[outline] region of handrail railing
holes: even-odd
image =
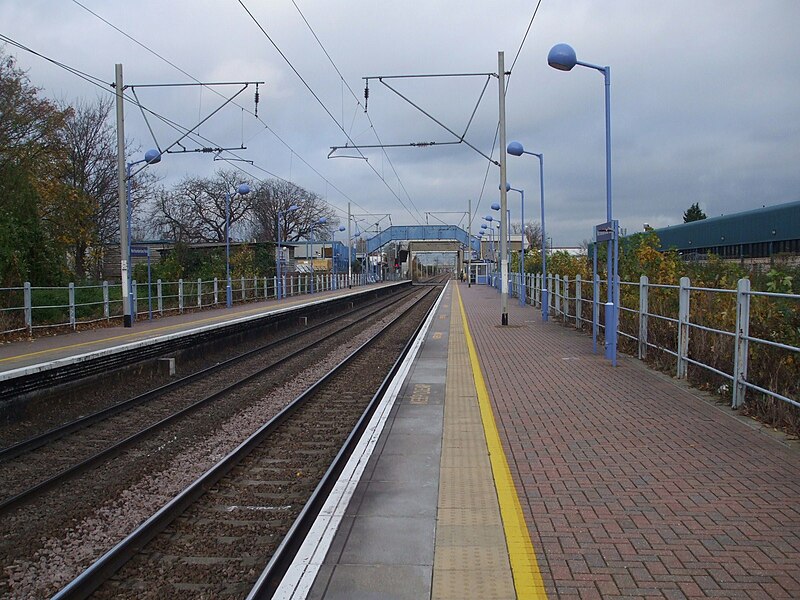
[[[0,288],[0,335],[53,328],[67,327],[75,329],[80,325],[122,318],[121,285],[104,282],[95,285],[34,286],[27,282],[22,287]],[[133,313],[137,319],[150,319],[167,314],[225,306],[225,281],[216,278],[209,280],[191,280],[139,282],[132,280]],[[314,286],[311,285],[311,274],[292,274],[282,276],[287,297],[318,292],[366,285],[376,281],[363,274],[353,274],[350,284],[346,273],[333,274],[317,272],[314,276]],[[276,298],[276,277],[251,277],[237,277],[231,280],[234,304]]]
[[[619,336],[636,343],[638,359],[645,360],[649,351],[658,351],[675,358],[676,377],[686,379],[690,364],[729,381],[732,407],[737,408],[743,405],[748,389],[800,408],[800,400],[796,396],[800,383],[789,381],[774,383],[748,379],[748,370],[754,360],[766,355],[768,349],[777,354],[768,359],[790,365],[800,363],[800,347],[794,341],[771,339],[752,334],[751,329],[762,329],[764,324],[750,320],[758,317],[751,308],[752,301],[782,303],[774,308],[796,315],[800,314],[800,295],[787,293],[752,291],[749,279],[739,279],[736,289],[693,287],[688,278],[683,277],[678,285],[649,283],[647,276],[641,276],[639,283],[620,281],[620,287],[628,292],[621,294],[619,312],[627,318],[619,320]],[[580,330],[589,325],[603,331],[602,313],[593,297],[602,298],[602,281],[595,287],[591,281],[583,281],[580,275],[573,278],[549,273],[547,279],[551,316]],[[510,293],[518,298],[520,287],[524,285],[526,303],[541,308],[542,274],[527,273],[521,281],[518,273],[509,273]],[[499,288],[499,275],[493,274],[489,284]],[[779,387],[782,382],[791,393],[772,388]],[[712,309],[690,310],[695,304]],[[634,299],[638,299],[638,306],[624,305]],[[659,295],[658,302],[650,302],[653,294]],[[703,315],[711,322],[699,322]]]

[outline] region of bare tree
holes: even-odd
[[[525,226],[525,235],[530,249],[531,248],[541,248],[542,240],[542,229],[540,223],[529,221]]]
[[[204,178],[186,178],[169,190],[158,194],[149,219],[149,228],[152,233],[170,239],[189,243],[206,242],[225,242],[225,233],[226,197],[230,193],[229,221],[230,235],[231,239],[243,239],[249,236],[253,193],[246,195],[236,194],[236,190],[242,179],[237,171],[219,170],[214,179]]]
[[[311,226],[323,217],[328,221],[323,225],[314,225],[315,239],[329,239],[334,228],[338,226],[339,221],[333,209],[317,194],[285,180],[271,179],[258,185],[253,194],[253,217],[256,239],[263,241],[277,241],[277,221],[279,211],[281,216],[281,236],[285,242],[309,237]],[[288,209],[294,205],[299,206],[297,210],[289,212]]]

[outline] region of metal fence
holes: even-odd
[[[642,361],[653,351],[674,357],[676,378],[687,379],[689,365],[693,365],[727,382],[719,391],[730,391],[732,407],[737,408],[743,404],[748,390],[762,394],[800,408],[798,366],[800,359],[800,295],[750,290],[750,279],[739,279],[736,289],[694,287],[686,276],[676,285],[652,284],[645,275],[637,282],[620,281],[619,335],[634,345],[633,351]],[[603,311],[599,310],[605,288],[603,280],[583,281],[580,275],[573,278],[549,274],[547,280],[551,316],[580,330],[591,326],[597,333],[604,332]],[[520,287],[524,283],[526,303],[541,308],[542,274],[525,274],[523,283],[518,273],[509,274],[509,295],[519,298]],[[779,366],[785,366],[789,377],[765,377],[764,372],[776,373]],[[756,361],[761,379],[747,375]],[[500,279],[494,274],[490,284],[499,289]],[[782,324],[785,339],[781,339],[776,324]]]
[[[74,329],[78,326],[122,317],[121,285],[104,282],[94,285],[78,285],[71,283],[66,287],[33,286],[26,282],[22,287],[0,288],[0,334],[6,334],[69,326]],[[215,278],[211,280],[179,280],[175,282],[132,282],[133,312],[137,319],[151,319],[155,316],[226,305],[225,281]],[[317,273],[312,282],[310,274],[284,275],[282,279],[284,293],[286,297],[348,287],[348,274],[335,274]],[[242,277],[231,280],[234,304],[276,298],[276,277]],[[353,274],[351,286],[360,286],[377,281],[365,274]]]

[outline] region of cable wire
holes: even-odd
[[[71,0],[77,5],[140,47],[197,83],[203,84],[200,80],[164,56],[132,36],[96,12],[86,6],[78,0]],[[346,199],[359,208],[364,209],[359,204],[310,164],[299,154],[260,117],[254,112],[235,102],[233,104],[252,116],[272,135],[319,177]],[[224,98],[224,95],[212,87],[203,86],[219,96]],[[263,169],[272,176],[283,181],[289,181]],[[343,213],[338,207],[333,207]],[[107,85],[104,81],[102,85]]]
[[[345,129],[340,123],[297,69],[284,53],[278,46],[264,28],[255,16],[248,8],[242,0],[238,0],[239,3],[250,18],[295,74],[325,112],[354,146],[355,143]],[[401,205],[418,224],[420,224],[419,220],[406,205],[400,197],[391,187],[385,179],[366,159],[365,162],[384,184],[387,189],[391,192]],[[359,150],[359,155],[363,155]]]

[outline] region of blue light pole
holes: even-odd
[[[133,293],[131,285],[131,274],[132,270],[131,253],[132,187],[132,167],[138,164],[145,163],[148,165],[155,164],[161,161],[161,154],[159,150],[151,149],[145,153],[144,159],[126,163],[126,214],[127,214],[125,235],[120,237],[126,239],[125,248],[127,262],[124,276],[127,289],[127,307],[129,312],[123,315],[123,323],[125,327],[130,327],[135,319],[136,315],[133,309]],[[120,253],[124,249],[120,247]]]
[[[494,220],[493,216],[489,214],[482,218],[489,223],[486,224],[482,224],[481,228],[485,225],[490,234],[490,244],[492,255],[492,259],[495,264],[493,266],[493,274],[496,270],[496,266],[497,258],[495,250],[494,239],[494,233],[493,229],[491,225]]]
[[[333,275],[334,289],[338,289],[338,282],[336,277],[337,273],[337,260],[336,245],[335,234],[332,243],[332,271]],[[338,227],[338,232],[343,232],[347,229],[343,224]]]
[[[506,186],[506,191],[515,191],[520,193],[521,197],[521,225],[522,229],[521,240],[521,248],[519,258],[519,291],[518,296],[520,305],[525,306],[525,297],[526,293],[525,289],[524,272],[524,260],[525,254],[524,249],[525,243],[524,198],[524,190],[512,187],[507,181]]]
[[[232,193],[226,191],[225,221],[226,255],[226,306],[230,308],[232,305],[232,286],[230,272],[230,237],[229,233],[230,221],[230,205]],[[249,184],[243,183],[238,186],[236,191],[233,195],[238,194],[243,196],[250,192]]]
[[[310,260],[311,268],[311,282],[310,293],[313,294],[314,292],[314,266],[313,262],[314,258],[314,225],[320,225],[325,224],[327,221],[326,217],[320,217],[316,222],[312,223],[310,227],[311,247],[311,256]]]
[[[540,195],[541,217],[542,255],[542,321],[548,321],[549,303],[547,285],[546,244],[544,187],[543,170],[543,154],[525,151],[522,144],[515,141],[508,144],[507,151],[510,155],[519,156],[526,154],[533,155],[539,159],[540,169]],[[524,220],[523,222],[523,232],[524,230]]]
[[[574,49],[566,44],[556,44],[548,54],[548,64],[558,70],[569,71],[576,65],[594,69],[602,73],[604,77],[605,91],[606,166],[606,195],[607,221],[613,228],[612,203],[611,141],[610,96],[610,67],[578,61]],[[615,235],[613,240],[609,239],[607,243],[608,276],[607,291],[607,302],[605,307],[607,344],[606,349],[606,356],[616,367],[617,327],[617,314],[619,302],[618,273],[618,257],[614,249]]]
[[[276,280],[276,295],[277,299],[285,298],[285,291],[282,284],[281,263],[281,219],[287,214],[299,210],[299,205],[292,205],[284,211],[278,211],[277,216],[277,230],[276,273],[277,277]]]

